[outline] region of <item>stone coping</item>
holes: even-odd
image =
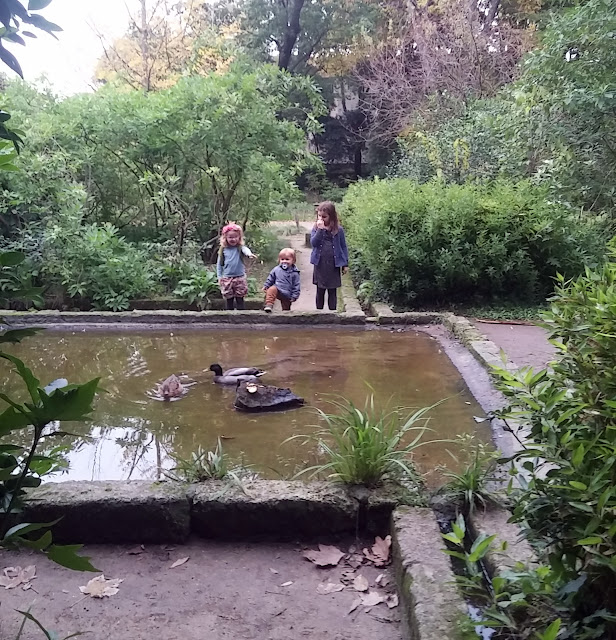
[[[63,312],[50,310],[25,312],[9,311],[0,311],[0,316],[4,317],[13,326],[84,325],[119,324],[164,325],[171,324],[189,326],[208,324],[219,325],[354,325],[364,325],[366,316],[361,312],[346,311],[341,313],[322,311],[291,311],[280,314],[265,315],[262,310],[228,311],[179,311],[169,310],[112,312],[108,311],[92,312]]]
[[[406,640],[456,640],[459,636],[458,622],[465,616],[466,610],[464,603],[456,588],[454,576],[449,558],[442,550],[444,546],[434,514],[429,508],[419,508],[400,507],[393,512],[391,525],[393,560],[401,609],[403,627]]]
[[[185,541],[191,533],[213,539],[238,539],[265,538],[283,540],[355,533],[359,526],[366,532],[378,532],[387,527],[391,512],[397,505],[414,499],[399,486],[386,486],[374,491],[360,491],[331,483],[269,480],[250,480],[239,485],[231,481],[211,481],[191,485],[169,481],[132,480],[128,481],[73,481],[44,484],[28,492],[28,500],[20,517],[22,521],[49,522],[62,518],[54,527],[54,538],[60,543],[157,543]]]

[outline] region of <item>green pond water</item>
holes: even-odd
[[[459,434],[476,433],[482,440],[489,440],[489,426],[475,423],[473,415],[484,415],[457,371],[436,340],[421,332],[393,332],[382,330],[283,327],[263,329],[256,328],[196,330],[109,331],[45,332],[6,349],[24,360],[44,385],[61,376],[76,384],[99,376],[106,393],[98,394],[91,423],[67,423],[62,427],[76,435],[60,439],[73,447],[68,454],[70,469],[54,480],[92,480],[160,478],[164,470],[174,466],[172,455],[188,458],[197,448],[214,449],[218,436],[225,436],[224,449],[266,477],[287,477],[316,461],[315,445],[299,439],[281,444],[292,435],[311,433],[320,426],[316,407],[330,413],[334,410],[329,403],[337,394],[362,406],[372,387],[379,407],[421,407],[450,398],[431,411],[430,430],[423,439],[450,439]],[[306,400],[306,407],[282,412],[249,414],[233,410],[234,390],[214,384],[208,366],[216,362],[227,368],[238,366],[259,366],[267,371],[261,382],[291,389]],[[431,443],[416,450],[415,463],[434,483],[439,465],[455,467],[453,444]],[[165,403],[150,399],[147,393],[171,373],[185,374],[197,382],[181,400]],[[1,372],[4,380],[3,391],[26,399],[20,381],[5,364]]]

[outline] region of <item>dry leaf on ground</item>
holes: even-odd
[[[336,566],[344,554],[341,550],[334,546],[319,544],[319,551],[310,549],[303,552],[303,557],[309,560],[318,566]]]
[[[272,574],[279,574],[279,573],[276,569],[272,568],[269,569]]]
[[[397,607],[399,603],[398,596],[397,594],[391,594],[389,595],[388,595],[385,601],[387,607],[391,609]]]
[[[391,536],[389,534],[383,539],[377,536],[371,550],[364,548],[363,552],[367,559],[371,561],[377,567],[385,566],[389,561],[391,542]]]
[[[358,575],[353,581],[353,588],[357,591],[363,592],[367,591],[369,587],[368,579],[361,575]]]
[[[102,575],[92,579],[84,586],[79,587],[81,592],[94,598],[101,598],[115,595],[119,590],[119,586],[123,579],[105,579],[104,575]]]
[[[8,567],[4,568],[0,577],[0,586],[2,586],[6,589],[10,589],[22,585],[25,587],[30,581],[36,577],[36,569],[35,565],[30,565],[23,568],[19,566],[13,567]]]
[[[385,599],[382,595],[375,591],[372,591],[365,594],[360,594],[361,604],[365,607],[371,607],[379,604],[385,601]]]
[[[285,582],[280,585],[281,587],[285,587],[289,586],[293,584],[293,581],[289,581]]]
[[[175,561],[170,567],[171,568],[175,568],[185,563],[189,560],[189,557],[184,557]]]
[[[344,585],[339,583],[326,582],[328,583],[321,583],[318,585],[316,590],[319,595],[325,595],[344,590]]]
[[[347,615],[351,613],[356,610],[358,606],[362,605],[362,600],[358,596],[352,603],[347,613]]]
[[[145,550],[145,548],[143,544],[128,550],[126,553],[129,555],[138,555],[142,554]]]
[[[352,555],[346,559],[347,564],[353,568],[356,569],[360,566],[361,566],[364,560],[364,556],[356,554],[355,554],[353,555]]]
[[[390,584],[391,580],[390,576],[386,574],[379,574],[375,580],[375,583],[380,586],[385,587],[386,587]]]

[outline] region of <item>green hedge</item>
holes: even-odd
[[[545,189],[526,182],[499,182],[488,185],[448,185],[435,181],[420,185],[409,179],[376,180],[352,185],[343,201],[344,226],[354,250],[352,263],[355,273],[372,280],[380,293],[395,303],[414,306],[429,303],[499,298],[527,301],[543,298],[553,290],[553,278],[558,271],[568,277],[580,274],[585,264],[594,265],[601,261],[605,246],[605,225],[602,220],[571,213],[567,208],[549,201]]]

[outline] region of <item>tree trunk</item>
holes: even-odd
[[[139,39],[142,61],[142,87],[145,92],[149,92],[151,88],[150,85],[149,64],[148,29],[146,0],[141,0],[141,27],[139,31]]]
[[[293,51],[299,35],[301,31],[300,20],[301,13],[305,0],[291,0],[291,6],[287,18],[287,23],[281,48],[280,47],[278,65],[279,69],[288,70],[290,64]]]

